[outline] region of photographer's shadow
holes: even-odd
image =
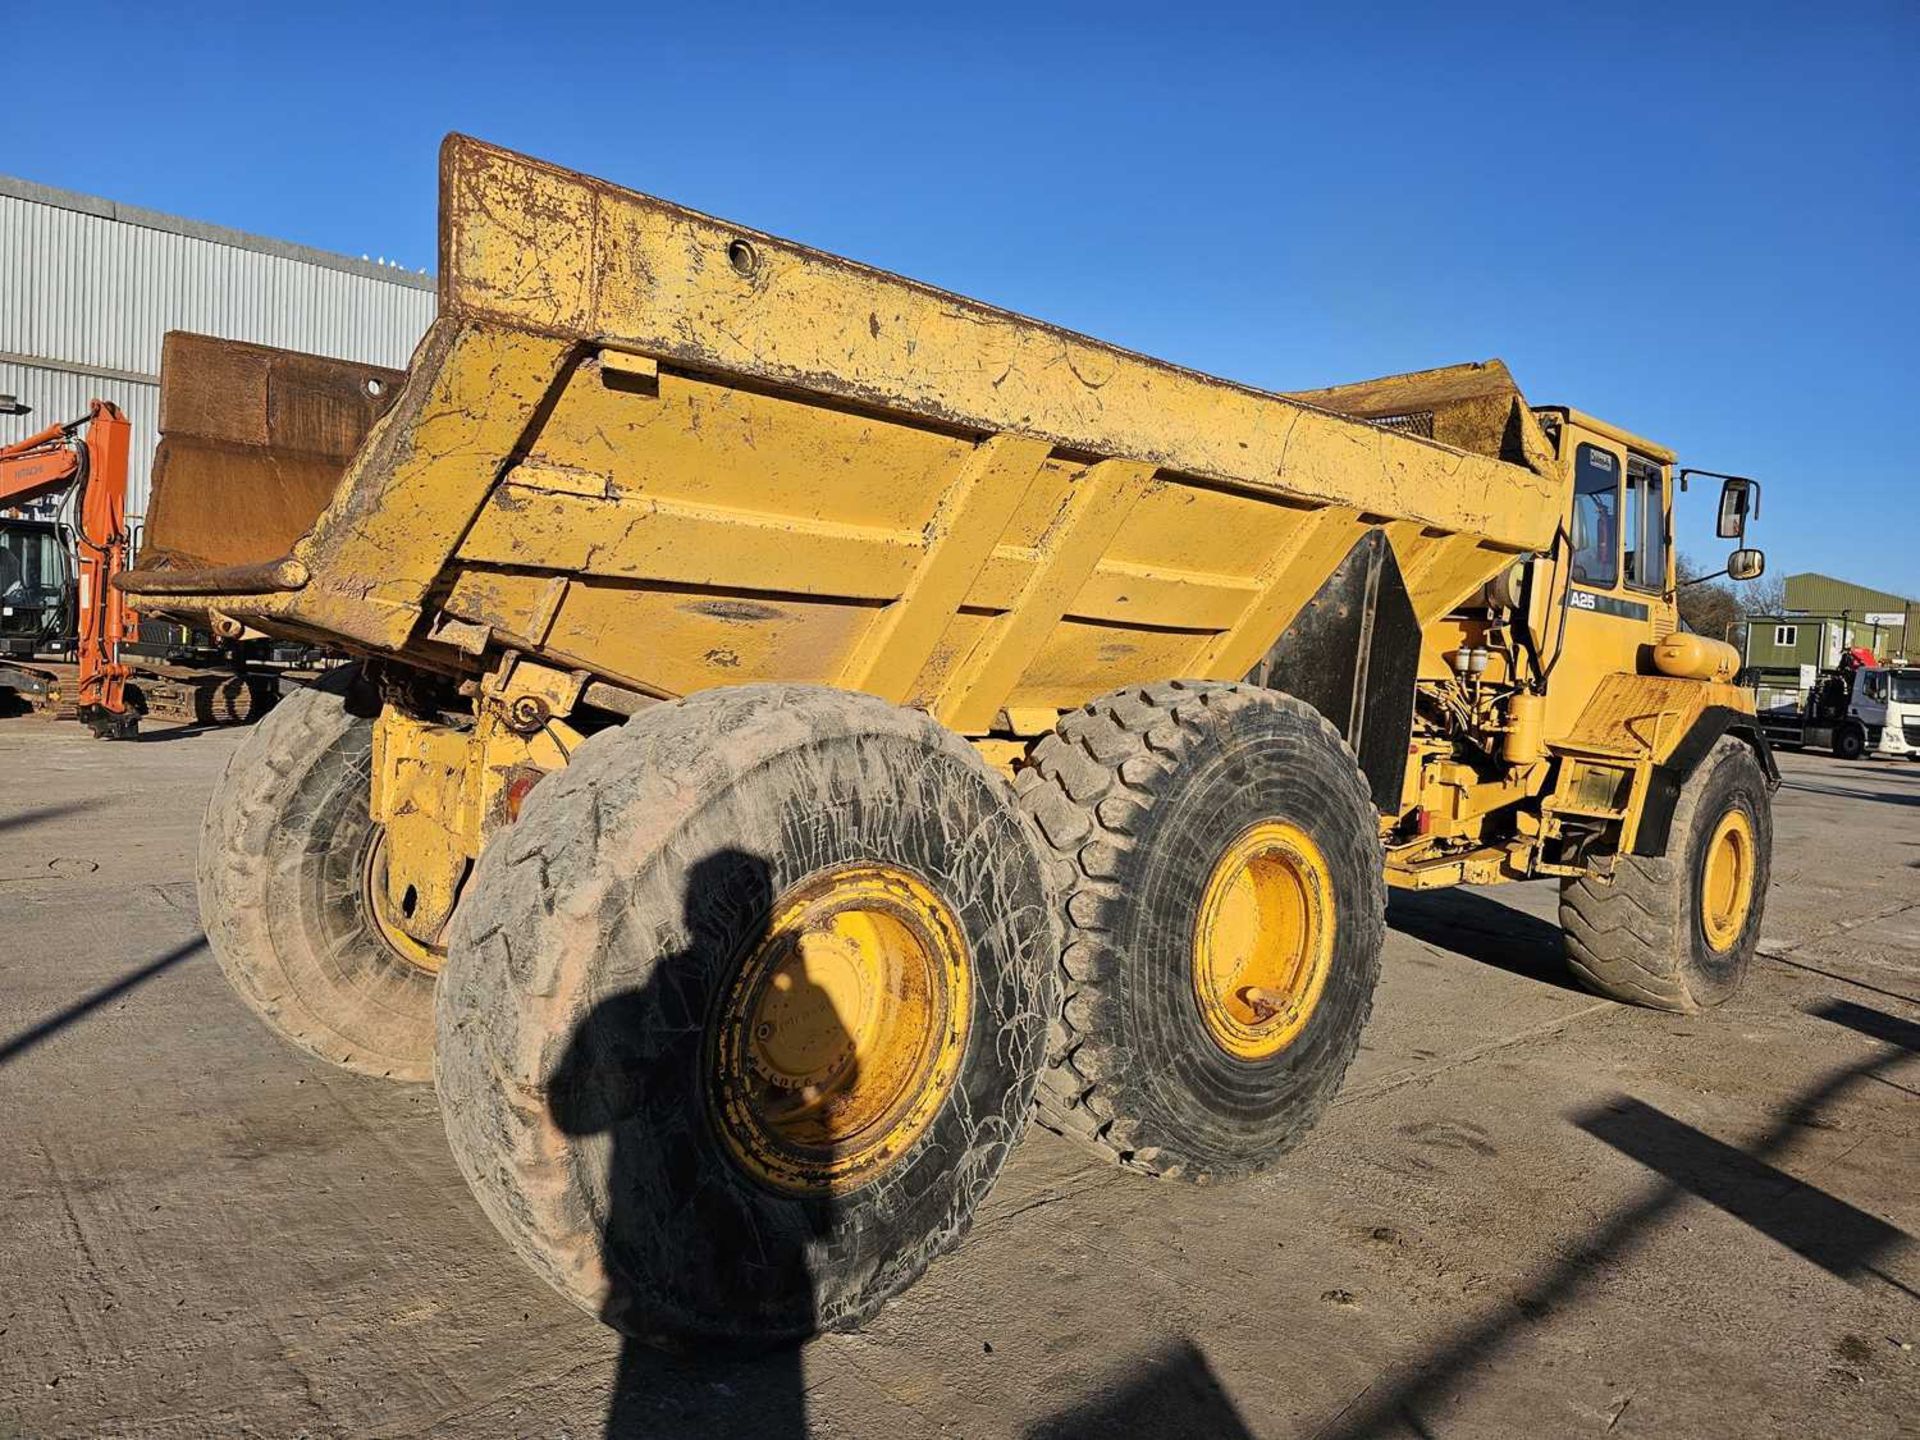
[[[684,900],[686,946],[660,960],[643,985],[602,998],[578,1027],[549,1081],[548,1107],[556,1126],[588,1147],[604,1145],[605,1192],[584,1186],[600,1232],[600,1257],[608,1281],[600,1317],[625,1337],[604,1433],[609,1437],[747,1435],[784,1440],[808,1435],[800,1344],[765,1338],[811,1334],[818,1316],[812,1260],[836,1233],[833,1197],[788,1195],[750,1177],[722,1142],[706,1080],[715,1065],[708,1017],[742,961],[764,941],[774,893],[765,860],[728,849],[695,864]],[[770,1026],[763,1017],[745,1053],[757,1056],[779,1042],[778,1024],[805,1025],[809,1045],[831,1047],[836,1029],[850,1067],[853,1046],[829,998],[798,961],[774,969],[780,1002]],[[775,1066],[762,1065],[745,1083],[761,1085],[774,1105],[805,1106],[808,1096],[779,1091],[786,1078]]]

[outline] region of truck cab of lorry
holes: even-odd
[[[1773,706],[1761,712],[1759,718],[1770,741],[1789,746],[1829,749],[1838,758],[1853,760],[1873,755],[1920,760],[1920,667],[1879,664],[1866,649],[1850,651],[1839,666],[1824,671],[1800,703]]]
[[[1845,759],[1870,754],[1893,758],[1920,759],[1920,667],[1863,667],[1854,670],[1843,715],[1834,717],[1832,745]]]

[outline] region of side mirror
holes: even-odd
[[[1727,571],[1728,577],[1740,583],[1760,578],[1765,570],[1765,553],[1758,549],[1743,548],[1734,551],[1728,560]]]
[[[1759,487],[1756,481],[1738,477],[1729,477],[1724,480],[1720,500],[1717,533],[1720,538],[1743,539],[1747,520],[1751,516],[1757,518],[1759,511]]]

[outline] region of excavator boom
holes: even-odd
[[[81,458],[69,437],[73,426],[54,426],[24,440],[0,448],[0,507],[22,506],[58,492],[71,483],[80,470]]]
[[[120,659],[120,645],[137,621],[111,580],[127,567],[130,558],[126,503],[131,424],[111,402],[93,400],[86,416],[0,447],[0,508],[21,506],[79,487],[73,522],[76,560],[80,713],[99,735],[131,736],[139,720],[124,696],[128,667]]]

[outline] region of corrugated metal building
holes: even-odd
[[[179,329],[400,368],[436,313],[436,289],[431,277],[0,176],[0,390],[34,407],[29,417],[0,416],[0,443],[84,414],[92,397],[116,402],[134,423],[128,512],[143,515],[157,431],[159,360],[164,332]]]
[[[1920,601],[1808,571],[1785,578],[1783,614],[1747,616],[1746,664],[1764,669],[1806,666],[1829,667],[1837,663],[1844,648],[1863,645],[1882,658],[1915,658],[1914,640],[1920,637]]]

